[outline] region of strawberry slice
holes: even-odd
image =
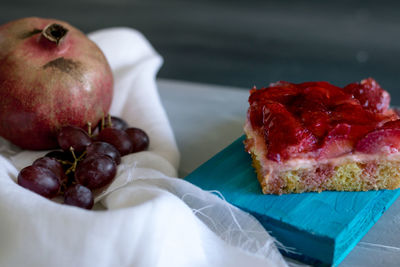
[[[363,80],[359,83],[352,83],[346,86],[343,90],[348,93],[353,95],[357,99],[358,99],[363,107],[373,112],[383,113],[389,109],[390,97],[389,93],[380,87],[380,86],[372,77],[367,79]]]
[[[359,138],[363,136],[374,128],[373,126],[363,125],[352,125],[344,123],[340,123],[333,128],[327,135],[324,139],[322,143],[319,155],[320,158],[330,158],[335,157],[351,152],[353,149],[355,144]]]
[[[329,132],[323,141],[320,151],[319,158],[330,158],[338,156],[352,151],[353,147],[353,143],[354,143],[350,137],[351,125],[343,123],[339,124]]]
[[[268,147],[268,152],[267,157],[272,160],[280,162],[280,161],[284,161],[299,154],[311,151],[316,148],[317,139],[313,134],[301,125],[301,123],[281,104],[276,102],[266,104],[263,111],[264,117],[264,134]]]
[[[369,133],[356,144],[355,149],[356,151],[365,153],[369,154],[384,153],[395,153],[400,151],[400,129],[396,128],[389,128],[385,129],[380,129],[373,131]]]
[[[386,123],[393,121],[399,120],[400,118],[398,114],[392,109],[390,109],[383,113],[374,113],[375,116],[378,123],[377,125],[380,127],[384,125]]]
[[[263,105],[261,105],[257,103],[254,103],[250,105],[250,106],[247,113],[247,117],[251,124],[254,130],[255,129],[262,127],[263,121]]]
[[[304,126],[312,132],[316,137],[321,138],[325,136],[329,130],[330,129],[332,128],[330,124],[331,120],[330,116],[328,111],[314,110],[305,110],[301,115],[300,117],[302,122]]]
[[[313,111],[309,110],[304,112],[301,115],[301,122],[302,120],[304,126],[312,132],[316,137],[321,138],[325,136],[331,127],[330,122],[330,116],[328,112],[318,111]]]
[[[298,85],[303,89],[303,93],[305,96],[306,101],[312,101],[321,103],[329,107],[331,106],[335,106],[347,103],[350,104],[355,104],[355,105],[359,104],[359,101],[355,99],[352,95],[345,92],[340,88],[333,85],[327,82],[309,82],[300,84]]]
[[[293,103],[290,108],[293,114],[299,114],[300,121],[302,122],[304,126],[310,130],[316,137],[320,138],[324,136],[331,127],[330,124],[331,120],[330,117],[330,113],[326,107],[320,102],[308,101],[301,97],[298,97]]]
[[[263,118],[264,114],[263,115],[264,106],[268,104],[275,103],[277,103],[266,99],[262,99],[260,100],[252,103],[249,108],[247,114],[248,119],[251,123],[253,129],[258,129],[262,127],[264,122]]]
[[[382,125],[381,129],[400,129],[400,119],[396,119],[398,120],[389,121]]]
[[[309,95],[306,95],[302,94],[298,96],[291,102],[290,109],[294,112],[301,112],[299,113],[306,111],[323,111],[321,112],[327,111],[327,106],[318,99],[314,99],[309,97]]]
[[[343,104],[334,108],[331,115],[332,121],[335,121],[339,123],[358,124],[374,124],[375,126],[377,119],[375,115],[367,110],[363,109],[364,108],[360,105],[347,104]]]
[[[251,104],[255,102],[270,101],[278,102],[283,104],[287,103],[296,96],[300,93],[300,89],[293,84],[286,82],[278,82],[269,87],[260,89],[252,89],[250,92],[249,103]]]

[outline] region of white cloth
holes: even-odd
[[[172,131],[158,95],[154,78],[162,61],[144,37],[136,31],[124,27],[93,32],[89,37],[96,42],[104,52],[111,65],[115,79],[115,93],[110,113],[124,118],[130,125],[142,128],[149,134],[151,142],[149,151],[128,155],[123,158],[115,180],[107,191],[96,197],[96,210],[89,211],[48,200],[17,185],[16,178],[19,170],[46,152],[20,151],[2,139],[0,145],[0,237],[0,266],[30,266],[34,267],[53,266],[133,266],[137,267],[164,266],[286,266],[271,237],[253,217],[230,205],[214,194],[206,192],[183,180],[175,178],[179,156]]]

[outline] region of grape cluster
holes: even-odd
[[[92,134],[92,128],[89,122],[87,130],[73,126],[65,126],[61,128],[57,136],[57,140],[61,150],[51,151],[44,156],[34,161],[32,165],[26,167],[21,170],[18,176],[18,184],[47,198],[52,198],[63,194],[65,204],[79,207],[87,209],[91,209],[94,203],[93,191],[109,185],[116,175],[117,167],[121,162],[121,156],[146,150],[149,145],[149,137],[144,131],[138,128],[129,127],[127,123],[120,118],[108,115],[107,119],[102,118],[101,122],[97,125]]]

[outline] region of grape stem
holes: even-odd
[[[65,160],[56,159],[57,161],[64,165],[71,165],[74,163],[72,162]]]
[[[69,174],[71,172],[75,172],[78,162],[81,161],[86,154],[88,152],[84,151],[79,157],[76,157],[76,155],[74,151],[74,149],[71,145],[70,149],[70,153],[71,152],[74,159],[74,162],[73,162],[71,167],[67,169],[68,170],[64,173]]]
[[[112,123],[111,116],[109,113],[107,117],[108,119],[108,124],[111,129],[112,127]]]
[[[101,129],[102,131],[105,127],[105,119],[103,114],[101,121]]]
[[[89,137],[92,137],[92,133],[91,122],[87,122],[88,128],[88,133]]]

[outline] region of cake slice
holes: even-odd
[[[394,110],[389,108],[390,96],[375,80],[369,78],[357,83],[353,83],[341,88],[326,82],[309,82],[297,84],[286,82],[277,82],[266,88],[251,90],[246,123],[244,128],[246,135],[245,148],[251,155],[263,193],[270,194],[298,193],[312,191],[320,192],[326,190],[349,191],[360,191],[384,189],[395,189],[400,187],[400,119]]]

